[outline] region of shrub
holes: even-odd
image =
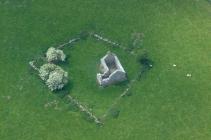
[[[54,47],[50,47],[47,51],[46,53],[46,57],[48,62],[52,62],[65,61],[66,57],[66,56],[63,51],[59,49],[55,49]]]
[[[41,79],[45,81],[49,78],[49,74],[57,68],[59,67],[54,64],[47,63],[49,64],[45,64],[40,67],[39,71],[39,75]]]
[[[46,84],[51,91],[62,89],[68,82],[68,73],[64,71],[61,69],[57,69],[53,71],[52,71],[49,76],[49,78],[46,82]]]
[[[117,108],[113,108],[109,110],[109,115],[113,118],[118,118],[120,113],[120,110]]]
[[[39,76],[40,76],[42,80],[44,80],[46,84],[51,91],[62,89],[68,82],[68,73],[63,70],[62,68],[54,64],[48,63],[49,64],[44,64],[39,70]]]
[[[81,31],[79,35],[80,39],[85,40],[89,37],[89,32],[85,31],[82,31],[82,33]]]
[[[139,81],[142,75],[143,74],[149,70],[153,67],[153,62],[148,56],[147,52],[144,50],[142,54],[138,56],[138,62],[140,65],[140,67],[141,65],[138,79]]]

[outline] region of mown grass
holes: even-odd
[[[37,140],[46,139],[56,140],[71,139],[86,140],[101,139],[128,140],[132,139],[137,140],[169,139],[180,140],[184,139],[207,140],[211,139],[211,104],[210,100],[211,82],[211,40],[211,6],[206,0],[139,0],[123,0],[119,1],[109,0],[70,1],[46,0],[1,0],[0,5],[0,84],[1,89],[0,96],[0,140],[7,140],[18,139],[23,140],[32,139]],[[98,127],[94,124],[86,121],[79,112],[75,112],[58,96],[51,93],[36,75],[30,73],[28,62],[41,54],[50,46],[54,46],[70,38],[83,30],[93,30],[126,45],[130,42],[131,34],[135,32],[144,32],[143,48],[149,52],[149,56],[154,62],[153,68],[140,79],[132,88],[132,96],[121,100],[119,107],[120,113],[118,119],[108,119],[103,127]],[[107,49],[103,44],[90,40],[77,44],[74,48],[66,50],[69,56],[69,66],[63,66],[69,71],[72,84],[71,93],[83,102],[92,106],[94,111],[101,114],[124,87],[116,86],[105,89],[98,89],[95,80],[98,60],[106,53]],[[130,76],[136,70],[130,57],[126,57],[122,50],[115,50]],[[56,110],[52,107],[44,108],[45,103],[58,100],[60,110]],[[187,78],[186,73],[191,73],[193,77]],[[174,63],[178,67],[172,67]]]
[[[69,64],[63,66],[69,71],[71,80],[70,87],[70,94],[75,97],[79,99],[82,103],[88,104],[86,105],[93,109],[93,111],[99,115],[102,115],[107,110],[114,100],[116,98],[124,91],[128,82],[125,82],[120,85],[116,85],[105,88],[99,87],[96,81],[96,75],[99,71],[99,66],[100,60],[109,50],[116,53],[120,59],[124,60],[122,63],[127,71],[129,80],[134,79],[139,71],[139,65],[136,60],[136,57],[118,48],[113,48],[98,41],[91,39],[85,40],[87,41],[80,42],[71,48],[67,47],[64,50],[69,57],[68,60]],[[129,58],[126,60],[123,59],[125,56]]]

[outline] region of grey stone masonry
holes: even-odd
[[[108,52],[102,59],[101,57],[100,64],[100,73],[97,74],[97,82],[102,86],[107,86],[113,84],[114,84],[127,80],[127,78],[126,73],[120,62],[118,58],[114,53]]]

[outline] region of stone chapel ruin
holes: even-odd
[[[114,53],[108,52],[102,59],[101,57],[100,64],[100,73],[97,74],[97,82],[102,86],[106,86],[117,83],[127,80],[127,78],[126,73],[120,62],[118,58]]]

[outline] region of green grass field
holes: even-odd
[[[211,17],[211,3],[207,0],[86,0],[0,0],[0,140],[211,140]],[[131,33],[138,32],[145,34],[141,50],[145,49],[149,54],[150,59],[153,60],[153,68],[142,76],[141,80],[133,84],[131,91],[133,95],[122,99],[118,106],[120,113],[118,118],[110,118],[106,120],[104,126],[100,127],[86,120],[80,112],[74,110],[57,94],[52,94],[36,75],[31,73],[28,62],[44,53],[48,47],[59,45],[84,30],[94,31],[123,44],[127,46],[131,39]],[[120,49],[113,49],[100,42],[90,39],[78,43],[72,48],[64,48],[68,56],[68,65],[61,65],[70,74],[70,94],[92,109],[99,116],[104,113],[125,88],[125,84],[112,86],[104,89],[98,87],[96,80],[97,65],[101,57],[109,50],[116,52],[127,72],[130,81],[138,71],[136,59]],[[46,108],[45,104],[55,100],[58,102],[58,110],[54,106]],[[186,77],[189,72],[193,77]],[[178,65],[173,68],[173,64]]]

